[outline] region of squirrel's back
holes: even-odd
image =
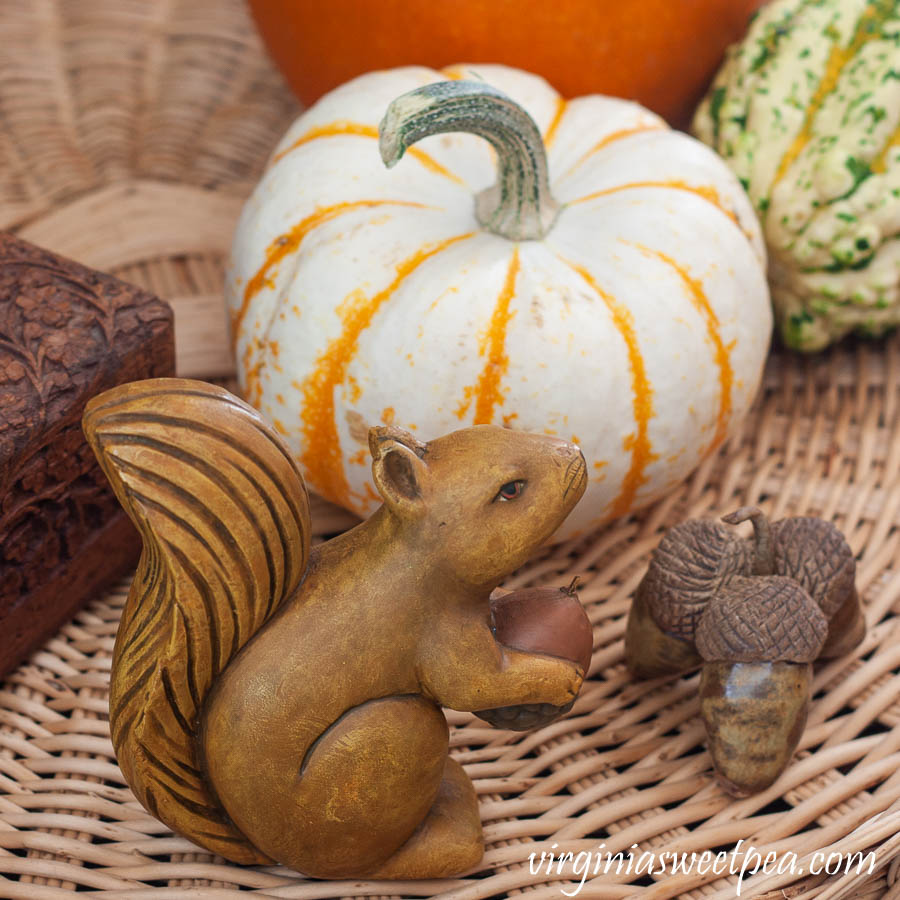
[[[220,672],[302,581],[308,560],[310,533],[308,495],[291,455],[252,408],[216,386],[182,379],[155,379],[116,387],[91,401],[84,415],[84,431],[119,499],[142,535],[144,548],[116,637],[110,693],[110,722],[114,748],[127,781],[142,804],[164,822],[201,845],[238,863],[268,861],[234,826],[203,777],[197,732],[204,700]]]

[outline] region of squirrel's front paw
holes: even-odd
[[[584,678],[584,671],[577,664],[570,661],[551,657],[535,657],[535,663],[541,662],[535,667],[541,669],[541,677],[535,679],[536,692],[531,702],[548,704],[559,707],[567,706],[573,702],[581,688]]]
[[[568,664],[568,667],[573,670],[568,680],[566,688],[566,699],[564,703],[559,705],[565,705],[573,703],[577,696],[582,686],[584,679],[584,672],[578,665]]]
[[[519,731],[533,730],[549,724],[570,711],[583,682],[583,672],[577,665],[559,660],[553,661],[563,663],[564,669],[561,679],[555,679],[556,688],[561,692],[554,701],[544,700],[537,702],[512,705],[477,711],[476,715],[497,728]]]

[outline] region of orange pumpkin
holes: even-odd
[[[764,0],[513,0],[416,0],[328,0],[327,4],[301,0],[250,0],[250,5],[269,48],[299,98],[308,105],[325,92],[364,72],[414,63],[438,67],[459,61],[504,63],[543,75],[566,98],[596,92],[634,99],[678,125],[684,125],[719,64],[726,46],[742,36],[750,15]]]

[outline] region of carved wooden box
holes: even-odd
[[[122,382],[174,373],[174,340],[171,308],[151,294],[0,232],[0,674],[5,673],[50,635],[90,597],[122,575],[137,559],[141,545],[137,534],[119,506],[84,439],[80,426],[84,405],[91,396]]]

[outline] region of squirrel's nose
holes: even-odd
[[[578,445],[573,443],[556,439],[556,446],[553,452],[560,464],[568,466],[573,460],[580,459],[584,461],[583,453]]]

